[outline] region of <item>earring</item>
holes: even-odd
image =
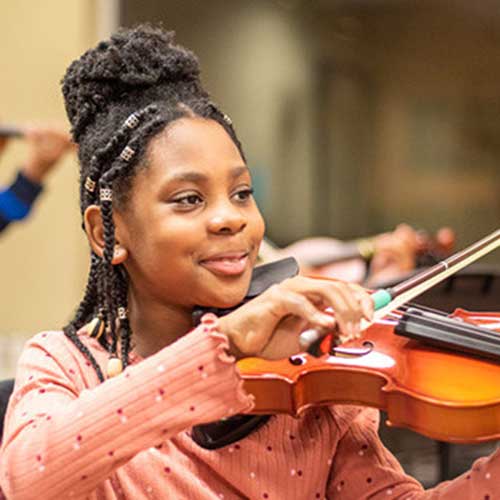
[[[122,246],[118,243],[117,243],[114,248],[113,251],[113,259],[120,259],[120,260],[124,259],[127,255],[127,250]]]
[[[114,248],[113,252],[112,263],[115,264],[117,260],[120,261],[123,257],[125,252],[124,248],[117,244]]]

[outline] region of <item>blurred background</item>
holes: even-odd
[[[446,225],[455,229],[459,248],[500,227],[500,4],[495,0],[468,1],[348,0],[105,0],[50,0],[43,2],[2,2],[0,20],[0,123],[52,122],[66,124],[59,83],[68,63],[120,26],[130,26],[147,20],[177,31],[177,40],[199,55],[204,83],[235,124],[255,178],[258,201],[267,221],[268,236],[281,246],[306,236],[327,235],[345,239],[378,233],[403,222],[430,231]],[[22,339],[44,329],[59,329],[71,316],[80,299],[87,272],[87,246],[81,230],[77,197],[77,166],[74,154],[51,177],[30,219],[6,230],[0,241],[0,375],[10,376]],[[13,141],[0,161],[0,186],[10,182],[24,155],[24,143]],[[499,251],[486,261],[500,264]]]

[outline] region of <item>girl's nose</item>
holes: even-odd
[[[235,234],[241,231],[246,227],[247,223],[246,217],[241,212],[241,211],[234,207],[223,207],[225,208],[220,208],[213,213],[209,220],[208,227],[209,231],[216,234]]]

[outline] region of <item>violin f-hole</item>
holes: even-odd
[[[299,355],[294,355],[289,357],[288,360],[292,365],[296,366],[300,366],[306,363],[306,358],[304,355],[298,354]]]

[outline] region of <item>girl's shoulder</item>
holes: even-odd
[[[26,342],[19,361],[19,367],[23,372],[23,366],[30,372],[49,372],[59,379],[65,379],[81,389],[93,387],[99,383],[91,363],[87,357],[77,345],[61,331],[54,331],[42,331],[31,338]],[[97,340],[89,337],[84,331],[80,331],[77,335],[82,344],[90,351],[98,363],[102,366],[106,366],[107,358],[106,350],[101,346]]]
[[[41,349],[48,353],[73,354],[77,353],[82,355],[81,351],[75,343],[61,330],[47,330],[39,333],[30,338],[25,345],[24,350],[31,349]],[[89,337],[85,330],[81,329],[77,334],[79,340],[94,356],[101,357],[106,357],[106,351],[99,343],[96,339]]]

